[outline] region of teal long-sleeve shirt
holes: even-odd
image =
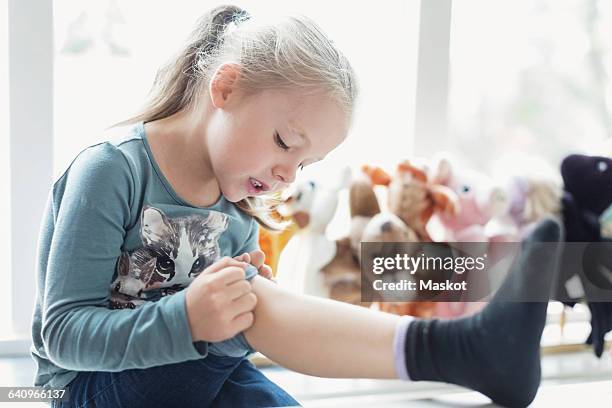
[[[31,353],[37,364],[35,385],[63,388],[81,371],[120,371],[133,368],[144,368],[203,358],[212,346],[204,342],[193,343],[186,314],[184,288],[205,268],[220,257],[237,255],[257,249],[258,223],[222,196],[214,205],[204,208],[191,205],[178,196],[160,170],[148,145],[143,123],[118,129],[110,140],[91,146],[80,152],[62,175],[54,183],[43,215],[37,251],[37,294],[33,318]]]

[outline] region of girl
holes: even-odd
[[[258,224],[279,228],[267,215],[273,206],[265,196],[283,189],[294,180],[297,169],[322,159],[345,139],[350,126],[357,89],[352,67],[316,25],[304,17],[290,18],[273,25],[259,25],[238,7],[224,6],[212,10],[199,23],[192,38],[179,57],[159,73],[153,98],[142,114],[126,122],[129,126],[116,128],[110,140],[84,149],[54,184],[48,202],[39,243],[38,290],[34,319],[32,354],[39,366],[34,384],[69,389],[70,399],[53,403],[59,407],[109,407],[295,406],[298,402],[264,376],[244,357],[256,349],[284,366],[303,373],[329,377],[395,378],[444,381],[472,388],[507,406],[523,406],[532,400],[540,382],[539,342],[545,318],[546,302],[524,304],[503,302],[530,285],[551,286],[560,232],[557,222],[545,221],[525,243],[525,249],[499,293],[477,316],[452,321],[422,320],[390,315],[331,301],[288,293],[266,278],[271,275],[257,246]],[[387,65],[380,81],[400,74]],[[553,245],[535,245],[543,240]]]

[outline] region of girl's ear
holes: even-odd
[[[220,108],[224,108],[227,104],[230,98],[230,95],[235,97],[237,93],[237,84],[240,73],[240,68],[238,64],[234,63],[225,63],[217,68],[210,81],[209,92],[213,106]]]

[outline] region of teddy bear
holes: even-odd
[[[360,281],[361,242],[378,243],[395,242],[431,242],[426,226],[429,219],[436,209],[453,212],[455,200],[453,194],[447,187],[434,185],[428,182],[426,172],[406,160],[399,164],[393,177],[379,167],[364,165],[361,172],[352,180],[349,190],[351,225],[349,237],[339,240],[337,256],[321,270],[330,278],[329,283],[333,282],[334,277],[342,276],[345,287],[352,281],[352,298],[357,299],[360,295]],[[425,301],[413,302],[385,302],[378,303],[381,310],[398,314],[409,314],[424,317],[431,317],[434,303]],[[377,185],[387,187],[387,209],[382,211],[374,189]],[[390,249],[384,245],[380,247]]]
[[[314,180],[307,180],[297,184],[283,199],[283,203],[279,208],[279,213],[285,217],[291,217],[298,229],[282,251],[279,262],[277,282],[288,290],[336,300],[367,307],[371,305],[371,301],[361,301],[361,277],[359,259],[360,241],[353,238],[362,235],[367,228],[368,234],[374,229],[376,224],[370,222],[375,216],[378,223],[386,224],[379,215],[380,209],[370,181],[362,176],[352,180],[350,169],[345,169],[340,176],[340,181],[331,187],[327,187]],[[351,231],[349,236],[333,241],[326,237],[326,230],[336,211],[340,190],[349,185],[349,199],[351,203]],[[403,239],[414,238],[414,234],[404,226],[401,230],[403,235],[394,235],[396,231],[386,227],[382,228],[385,239]],[[402,225],[400,221],[396,226]]]
[[[457,196],[447,187],[431,180],[428,174],[427,165],[418,166],[407,159],[397,165],[393,178],[380,168],[366,165],[362,169],[370,177],[372,184],[387,186],[387,206],[389,211],[401,219],[408,227],[414,231],[421,242],[431,242],[432,240],[427,228],[430,219],[435,211],[452,217],[458,210]]]
[[[349,235],[336,241],[336,253],[332,260],[320,269],[324,277],[325,284],[329,291],[329,298],[366,307],[372,305],[370,300],[362,301],[361,284],[361,271],[360,262],[362,241],[392,242],[399,241],[413,241],[417,240],[416,234],[402,222],[399,218],[392,214],[382,212],[370,178],[365,173],[358,173],[352,179],[349,186],[349,193],[350,227]],[[379,171],[373,177],[384,176]]]

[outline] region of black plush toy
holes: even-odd
[[[561,166],[561,174],[564,182],[563,213],[566,230],[566,241],[571,242],[595,242],[601,240],[599,217],[612,203],[612,159],[598,156],[570,155],[563,160]]]
[[[567,281],[578,275],[583,287],[584,296],[591,312],[591,332],[586,344],[592,344],[595,353],[599,358],[603,351],[605,334],[612,329],[612,265],[612,242],[602,238],[599,221],[600,216],[612,203],[612,159],[599,156],[571,155],[564,159],[561,165],[561,173],[564,184],[564,194],[562,200],[562,207],[567,243],[562,262],[561,279],[562,286],[558,292],[558,297],[570,306],[581,300],[567,290]]]

